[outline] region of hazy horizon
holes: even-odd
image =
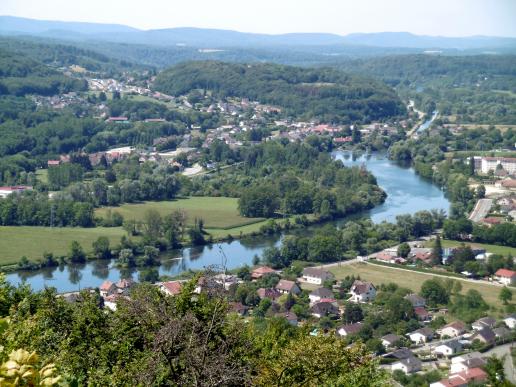
[[[269,34],[302,33],[327,33],[346,35],[351,33],[408,32],[413,34],[449,37],[483,36],[516,37],[516,0],[458,0],[451,2],[444,0],[434,0],[430,8],[427,1],[391,0],[364,0],[359,3],[347,1],[321,0],[316,4],[306,1],[285,0],[281,2],[268,0],[243,6],[241,1],[225,0],[214,2],[195,0],[177,6],[172,2],[164,0],[149,0],[142,2],[114,0],[108,2],[96,0],[70,2],[65,0],[4,0],[0,6],[0,15],[55,21],[120,24],[144,30],[187,27],[232,30],[243,32]]]

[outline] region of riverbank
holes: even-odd
[[[347,166],[365,166],[376,178],[379,186],[388,194],[384,203],[372,209],[363,211],[333,222],[338,225],[357,218],[370,218],[375,224],[385,221],[395,222],[397,216],[403,214],[412,214],[420,210],[442,209],[448,211],[449,203],[440,189],[417,175],[412,168],[404,167],[389,159],[383,154],[372,154],[353,158],[349,152],[333,152],[334,157],[340,159]],[[219,265],[223,262],[221,250],[228,259],[226,265],[229,270],[252,264],[254,256],[261,256],[264,250],[273,246],[279,246],[284,232],[265,232],[259,231],[264,224],[256,223],[251,225],[243,226],[238,232],[225,230],[213,238],[214,244],[188,247],[178,250],[169,251],[161,257],[161,266],[157,267],[160,276],[175,276],[190,270],[202,270],[212,265]],[[115,267],[111,261],[90,261],[81,265],[66,265],[29,272],[17,272],[8,274],[9,283],[17,284],[24,280],[36,290],[40,290],[47,286],[55,286],[59,292],[77,291],[81,287],[98,287],[105,279],[116,283],[119,279],[138,275],[138,269],[122,270]],[[295,230],[295,234],[311,235],[320,225],[311,223],[311,227],[305,227]],[[287,220],[279,217],[274,223],[281,224]],[[289,219],[291,225],[295,222]],[[294,231],[289,227],[289,233]]]

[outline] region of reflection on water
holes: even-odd
[[[348,152],[335,152],[334,156],[346,165],[366,166],[376,177],[379,185],[388,193],[385,203],[369,211],[351,216],[335,223],[339,224],[349,220],[368,215],[374,222],[394,221],[397,215],[436,208],[448,210],[449,203],[440,189],[420,177],[409,167],[396,164],[380,154],[352,155]],[[281,236],[266,236],[248,237],[214,245],[187,248],[168,252],[161,257],[162,263],[158,269],[160,274],[173,276],[188,270],[198,270],[215,265],[221,265],[223,261],[221,248],[227,258],[227,265],[230,269],[251,263],[254,255],[261,255],[265,248],[280,244]],[[57,287],[58,292],[74,291],[88,287],[98,287],[104,280],[117,281],[121,278],[129,278],[138,279],[138,269],[122,269],[115,266],[111,260],[89,262],[81,265],[67,265],[35,271],[10,273],[6,277],[11,283],[16,284],[25,281],[31,285],[34,290],[40,290],[47,286]],[[317,225],[301,230],[294,230],[293,233],[301,235],[309,235],[322,226]]]

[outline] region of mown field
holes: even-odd
[[[108,210],[119,212],[126,220],[133,220],[143,221],[146,212],[150,209],[157,210],[163,217],[175,210],[181,209],[185,211],[187,215],[187,224],[192,225],[196,218],[202,218],[206,229],[220,229],[227,230],[252,224],[263,221],[263,218],[250,218],[242,217],[238,211],[238,199],[234,198],[220,197],[189,197],[191,198],[180,199],[172,201],[148,202],[133,204],[127,204],[117,207],[106,207],[96,210],[96,216],[104,217]]]
[[[349,275],[360,275],[361,279],[372,282],[375,285],[391,283],[395,283],[402,287],[409,288],[415,292],[419,292],[421,286],[424,281],[433,278],[443,278],[441,277],[436,277],[430,274],[424,274],[413,271],[410,272],[378,265],[360,263],[345,265],[328,268],[335,275],[337,279],[342,279]],[[461,281],[463,294],[470,289],[475,289],[480,292],[487,303],[498,308],[503,307],[502,303],[498,298],[502,286],[491,285],[479,282],[478,283],[452,278]]]
[[[86,252],[92,251],[92,244],[98,237],[103,236],[108,237],[113,245],[118,244],[121,237],[127,233],[121,228],[65,228],[0,226],[0,265],[16,264],[24,254],[30,260],[35,260],[42,258],[43,252],[50,252],[57,256],[68,254],[72,240],[78,241]]]

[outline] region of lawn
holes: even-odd
[[[96,240],[99,236],[104,236],[108,237],[113,245],[119,243],[121,237],[127,233],[120,228],[62,228],[11,226],[0,226],[0,265],[5,265],[17,263],[24,254],[30,260],[36,260],[42,257],[44,252],[50,252],[57,256],[64,255],[68,253],[72,241],[75,240],[79,242],[86,252],[91,251],[92,242]]]
[[[48,169],[37,169],[36,172],[36,178],[43,183],[48,183]]]
[[[234,198],[220,197],[189,197],[191,198],[180,199],[172,201],[148,202],[133,204],[127,204],[117,207],[106,207],[96,210],[96,216],[103,217],[109,209],[119,212],[126,220],[133,219],[142,221],[147,210],[154,209],[158,211],[163,216],[169,214],[174,210],[181,209],[185,211],[187,215],[187,224],[192,225],[197,217],[203,219],[205,227],[209,233],[211,229],[220,229],[225,230],[222,235],[227,235],[230,228],[233,235],[239,235],[241,227],[262,222],[264,218],[247,218],[240,215],[238,211],[238,199]],[[234,228],[239,228],[235,232]]]
[[[473,248],[480,248],[485,250],[490,253],[504,255],[513,254],[511,255],[516,256],[516,248],[505,246],[494,245],[490,244],[474,243],[464,242],[465,244],[470,246]],[[447,240],[442,240],[442,244],[443,248],[458,247],[462,243],[461,241]],[[432,247],[434,242],[430,241],[425,244],[429,247]]]
[[[349,275],[360,275],[361,279],[371,282],[376,285],[394,282],[400,286],[408,288],[418,293],[421,286],[424,281],[433,278],[442,278],[416,272],[409,272],[392,268],[377,265],[360,263],[345,265],[328,269],[334,273],[337,279],[341,279]],[[490,285],[482,283],[477,283],[461,280],[463,294],[470,289],[476,289],[481,293],[485,301],[490,305],[496,306],[498,308],[502,307],[502,303],[498,298],[501,288],[500,286]],[[452,279],[459,280],[457,277]]]

